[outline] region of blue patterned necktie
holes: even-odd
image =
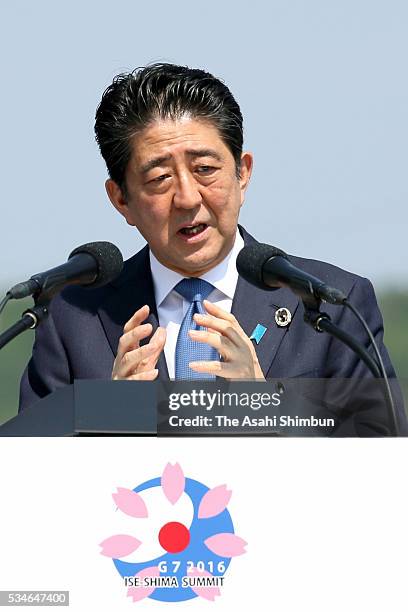
[[[179,282],[174,288],[190,305],[185,315],[180,328],[177,340],[175,359],[175,378],[186,380],[215,380],[215,376],[205,373],[198,373],[189,368],[188,364],[192,361],[212,361],[219,360],[219,356],[216,350],[207,344],[192,340],[188,334],[189,329],[200,330],[206,329],[197,324],[193,318],[193,314],[206,314],[202,303],[208,296],[215,287],[206,281],[199,278],[188,278]]]

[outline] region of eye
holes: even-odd
[[[160,183],[164,181],[165,179],[169,177],[169,175],[167,174],[163,174],[151,180],[150,182],[155,183]]]
[[[201,175],[208,175],[215,171],[217,168],[211,166],[205,165],[204,165],[196,168],[196,172]]]

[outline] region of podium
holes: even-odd
[[[76,380],[73,384],[58,389],[8,421],[0,427],[0,436],[33,436],[130,435],[157,436],[156,390],[153,382],[139,382],[99,380]]]

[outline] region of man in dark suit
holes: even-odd
[[[239,278],[234,264],[241,246],[254,240],[242,227],[238,232],[238,218],[252,171],[252,154],[242,151],[243,139],[242,116],[238,105],[225,85],[208,73],[168,64],[157,64],[116,78],[104,94],[96,115],[96,137],[109,172],[106,189],[111,202],[128,223],[140,231],[149,245],[127,262],[119,278],[107,286],[93,291],[69,289],[53,300],[48,320],[38,329],[32,358],[24,375],[21,388],[21,409],[76,378],[106,378],[134,380],[154,380],[157,376],[174,378],[209,377],[260,380],[271,377],[305,376],[326,378],[367,376],[366,368],[351,351],[325,334],[318,334],[305,325],[297,298],[286,288],[270,292],[255,288]],[[368,281],[321,262],[292,258],[300,267],[345,292],[365,316],[380,346],[388,373],[393,376],[392,367],[382,341],[382,321],[371,285]],[[347,311],[329,306],[326,310],[353,335],[367,343],[363,332]],[[262,326],[263,337],[255,342],[252,337],[257,325]],[[190,298],[186,294],[187,284],[199,297]],[[187,346],[192,357],[185,361]]]

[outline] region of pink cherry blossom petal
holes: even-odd
[[[206,492],[201,501],[198,511],[198,518],[209,518],[218,515],[225,509],[231,498],[232,492],[227,490],[226,485],[220,485]]]
[[[178,500],[184,491],[185,485],[185,478],[181,467],[177,462],[174,466],[168,463],[163,472],[161,479],[161,485],[167,499],[174,505]]]
[[[147,597],[153,593],[156,588],[155,586],[133,586],[128,588],[127,595],[128,597],[132,597],[134,603]],[[154,578],[160,576],[160,571],[158,567],[147,567],[134,575],[142,580],[143,578],[150,577]]]
[[[204,542],[208,549],[219,556],[226,557],[234,557],[246,553],[245,547],[248,543],[238,536],[232,533],[221,533],[209,537]]]
[[[139,494],[129,489],[117,487],[117,492],[112,495],[112,496],[118,508],[127,515],[137,518],[145,518],[148,516],[148,512],[145,503]]]
[[[202,598],[212,601],[214,601],[216,596],[220,596],[221,592],[218,586],[191,586],[192,591]],[[199,577],[208,577],[212,578],[214,576],[212,574],[204,570],[203,572],[196,567],[194,566],[188,570],[188,576]]]
[[[140,546],[141,542],[135,538],[131,536],[123,534],[115,535],[108,538],[101,542],[100,546],[102,546],[101,554],[116,559],[121,558],[128,555],[136,550]]]

